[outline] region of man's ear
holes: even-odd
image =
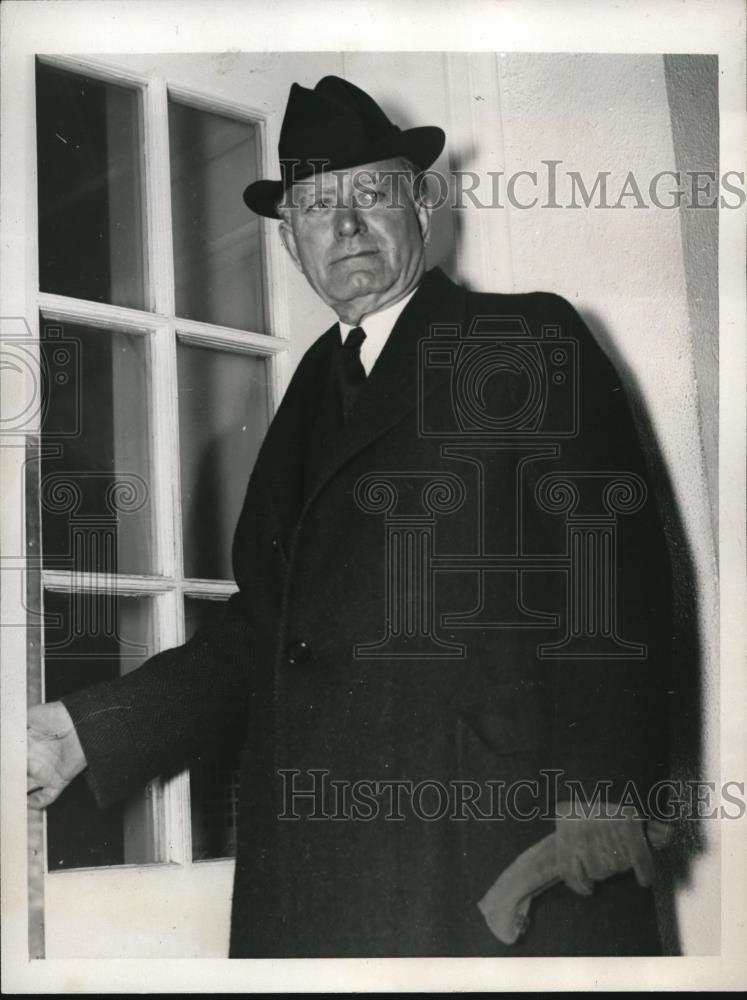
[[[279,230],[281,240],[285,249],[293,261],[297,269],[303,274],[303,271],[293,231],[291,224],[284,220],[281,220]]]
[[[431,227],[432,215],[432,205],[417,200],[415,207],[422,238],[424,245],[428,242]]]

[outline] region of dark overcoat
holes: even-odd
[[[571,305],[553,294],[494,295],[467,292],[436,269],[428,272],[398,320],[346,423],[336,430],[320,416],[331,401],[330,373],[340,336],[335,325],[302,358],[269,430],[252,473],[233,543],[237,587],[222,622],[202,628],[185,646],[162,652],[127,677],[66,698],[89,762],[88,780],[101,805],[115,801],[154,776],[179,766],[231,731],[242,739],[241,796],[231,939],[233,957],[650,954],[658,950],[652,893],[626,874],[597,885],[593,898],[581,898],[560,884],[535,901],[529,933],[511,948],[495,941],[474,904],[518,853],[552,830],[551,804],[575,782],[589,795],[596,781],[610,782],[616,796],[632,781],[641,797],[666,768],[666,714],[671,626],[668,559],[647,465],[619,376]]]

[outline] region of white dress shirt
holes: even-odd
[[[414,294],[417,289],[413,289],[408,295],[380,311],[364,317],[358,325],[364,330],[366,337],[361,346],[360,360],[368,377],[385,344],[400,314]],[[339,326],[343,344],[349,333],[354,327],[340,320]]]

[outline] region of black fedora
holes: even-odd
[[[255,212],[268,218],[279,219],[276,204],[289,186],[322,170],[338,170],[399,156],[405,157],[422,170],[428,169],[442,151],[446,139],[443,130],[436,126],[424,126],[404,130],[393,124],[373,99],[360,88],[337,76],[326,76],[312,89],[292,83],[279,138],[278,152],[283,180],[257,180],[243,191],[244,202]]]

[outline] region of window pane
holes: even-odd
[[[43,322],[41,347],[45,374],[45,403],[42,427],[44,448],[42,463],[42,521],[44,560],[47,568],[108,573],[147,573],[153,565],[148,431],[147,336]]]
[[[178,361],[181,475],[185,577],[208,579],[232,579],[231,543],[250,472],[267,428],[269,403],[268,362],[263,358],[202,347],[178,342]]]
[[[37,64],[37,101],[40,290],[134,308],[147,308],[144,257],[142,171],[143,148],[139,91]]]
[[[113,679],[136,668],[154,651],[152,602],[150,598],[97,593],[64,594],[45,592],[45,700],[50,701],[100,681]],[[102,810],[97,807],[83,774],[76,778],[65,792],[47,811],[47,850],[49,871],[71,868],[161,861],[156,830],[160,823],[160,784],[154,782],[127,801]]]
[[[235,741],[217,748],[214,753],[197,758],[190,768],[190,790],[193,860],[235,856],[239,781],[239,749]],[[188,639],[201,624],[213,621],[222,613],[222,601],[185,597],[185,631]]]
[[[176,313],[180,317],[265,333],[260,221],[243,203],[242,190],[258,177],[259,139],[257,126],[169,101],[169,121]]]

